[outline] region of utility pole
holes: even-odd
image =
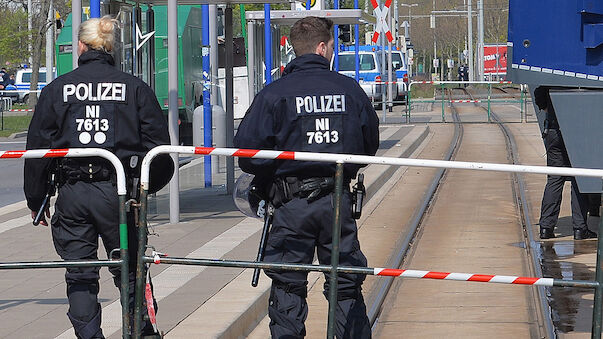
[[[28,24],[28,30],[30,39],[28,39],[28,52],[29,56],[28,61],[31,66],[33,60],[32,57],[32,25],[33,11],[32,4],[32,0],[28,0],[27,4],[28,14],[27,22]]]
[[[48,14],[48,23],[49,27],[46,33],[46,83],[50,83],[54,78],[53,68],[54,62],[53,63],[54,45],[54,15],[53,4],[52,0],[50,2]]]
[[[410,28],[412,25],[412,21],[411,23],[412,18],[411,13],[411,8],[414,7],[418,6],[418,4],[414,3],[412,4],[400,4],[400,6],[408,7],[408,14],[409,32],[409,38],[410,36]],[[435,4],[435,1],[434,2]]]
[[[433,14],[432,17],[431,27],[433,30],[433,37],[434,51],[434,55],[433,60],[437,60],[437,47],[435,29],[435,14]],[[435,63],[435,61],[431,62],[433,63],[434,73],[438,74],[437,73],[437,67]],[[433,0],[433,11],[437,10],[436,9],[436,4],[435,0]]]
[[[478,0],[478,70],[479,76],[477,80],[482,82],[484,79],[484,19],[483,15],[484,13],[483,4],[483,0]]]
[[[468,55],[469,63],[468,61],[469,73],[469,81],[474,81],[474,58],[473,53],[472,22],[472,0],[468,0],[467,16],[468,28]]]
[[[409,51],[406,46],[407,46],[408,42],[412,41],[410,33],[411,21],[412,16],[411,15],[411,8],[419,5],[415,3],[411,4],[400,4],[400,6],[403,6],[408,7],[408,21],[406,26],[405,27],[405,36],[404,47],[407,69],[409,79],[412,74],[412,65],[409,65],[409,59],[413,56],[411,56]]]

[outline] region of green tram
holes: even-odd
[[[153,6],[154,18],[154,29],[148,29],[147,20],[148,6],[141,6],[139,10],[130,4],[112,2],[101,5],[102,15],[109,14],[114,15],[121,23],[120,30],[114,54],[116,66],[125,72],[136,75],[154,88],[159,103],[167,116],[168,100],[167,6]],[[200,6],[178,6],[178,92],[180,144],[192,145],[192,117],[194,108],[202,104],[202,81],[201,10]],[[71,16],[70,14],[56,41],[56,58],[57,74],[62,75],[72,70],[72,29]],[[148,31],[155,31],[155,35],[135,51],[136,40],[136,22],[143,36]],[[86,19],[87,15],[83,13],[82,20]]]

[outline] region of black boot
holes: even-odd
[[[555,238],[555,235],[552,228],[540,228],[540,239],[548,239]]]
[[[575,229],[574,232],[574,239],[577,240],[582,240],[594,238],[597,238],[597,234],[595,232],[591,231],[587,228],[583,228],[585,229]]]

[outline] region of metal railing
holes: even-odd
[[[115,169],[117,177],[117,191],[119,199],[119,223],[120,245],[119,251],[120,255],[120,259],[113,259],[110,254],[108,260],[87,260],[20,262],[0,262],[0,270],[54,268],[81,267],[121,267],[121,282],[120,296],[122,303],[122,334],[123,338],[129,338],[129,303],[127,302],[129,293],[128,256],[128,240],[126,210],[126,179],[124,170],[121,162],[114,154],[107,150],[94,148],[74,148],[70,149],[15,150],[0,151],[0,159],[12,159],[23,158],[27,159],[44,158],[68,158],[91,157],[100,157],[106,159],[111,162]],[[112,249],[111,254],[117,250],[118,249]]]
[[[1,105],[0,110],[5,111],[11,110],[12,109],[13,101],[11,97],[0,97],[0,98],[2,101],[0,104]]]
[[[142,303],[142,287],[144,283],[144,265],[148,263],[271,269],[317,271],[330,274],[329,307],[327,330],[327,338],[334,338],[334,321],[337,296],[337,273],[348,273],[372,275],[469,281],[494,283],[591,288],[595,289],[592,326],[592,338],[600,338],[603,295],[603,272],[601,268],[603,251],[603,237],[598,238],[596,277],[595,281],[567,280],[537,277],[521,277],[475,274],[405,270],[394,268],[377,268],[338,266],[338,235],[333,240],[332,257],[331,265],[313,265],[195,258],[158,257],[146,256],[144,252],[147,244],[147,205],[150,163],[158,154],[171,153],[256,158],[260,159],[331,162],[337,164],[335,178],[335,209],[332,234],[340,235],[340,221],[341,197],[343,190],[343,165],[347,163],[459,169],[568,176],[579,176],[603,178],[603,170],[597,169],[517,165],[489,163],[399,158],[381,157],[340,154],[222,148],[183,146],[158,146],[151,150],[143,159],[141,173],[140,216],[135,307],[134,332],[140,328]],[[603,218],[599,224],[598,233],[603,235]]]
[[[511,84],[513,83],[509,81],[411,81],[408,87],[407,96],[406,121],[410,123],[410,118],[412,107],[412,103],[441,103],[441,112],[442,122],[446,122],[445,117],[445,103],[487,103],[487,112],[488,122],[491,122],[491,104],[513,104],[518,103],[520,106],[520,122],[527,120],[525,107],[526,103],[525,85],[519,84],[520,98],[515,100],[511,99],[496,99],[492,97],[492,85]],[[488,90],[486,99],[458,100],[450,99],[446,99],[445,92],[446,85],[486,85]],[[441,98],[428,99],[412,100],[412,87],[420,84],[429,84],[440,87],[441,91]]]

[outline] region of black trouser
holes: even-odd
[[[73,183],[66,183],[60,186],[51,225],[54,245],[57,252],[64,260],[97,260],[98,242],[99,234],[108,255],[111,250],[120,248],[119,227],[119,200],[115,185],[109,181],[104,181],[89,183],[80,181]],[[100,327],[101,321],[101,308],[97,298],[99,290],[99,267],[73,267],[68,269],[65,275],[67,287],[67,294],[70,306],[68,316],[72,323],[78,338],[104,338]],[[133,221],[133,216],[128,214],[128,233],[130,292],[129,301],[131,315],[134,309],[134,296],[137,244],[137,234]],[[108,268],[114,276],[115,285],[120,289],[120,267]],[[145,331],[149,330],[150,324],[146,324]]]
[[[561,204],[563,187],[566,180],[570,180],[572,188],[571,195],[572,222],[574,229],[586,229],[587,225],[588,199],[586,195],[579,192],[578,186],[575,177],[568,177],[548,175],[542,201],[540,221],[539,222],[541,228],[553,228],[556,226]],[[564,167],[570,167],[570,162],[562,137],[558,129],[550,129],[544,138],[544,142],[547,154],[547,166]]]
[[[276,209],[267,245],[265,258],[265,262],[277,262],[309,264],[313,261],[315,249],[321,264],[330,264],[331,257],[333,216],[334,212],[333,197],[332,192],[310,203],[305,199],[296,197]],[[265,272],[273,280],[269,304],[270,327],[272,338],[300,338],[305,336],[305,322],[308,311],[306,300],[308,271],[281,271],[273,270]],[[361,286],[366,276],[353,274],[339,274],[338,283],[338,305],[336,313],[336,334],[338,338],[371,338],[371,331],[361,290]],[[359,246],[356,223],[351,214],[351,194],[345,190],[342,201],[341,220],[340,264],[347,266],[366,266],[367,262]],[[328,295],[329,275],[325,274],[325,296]]]

